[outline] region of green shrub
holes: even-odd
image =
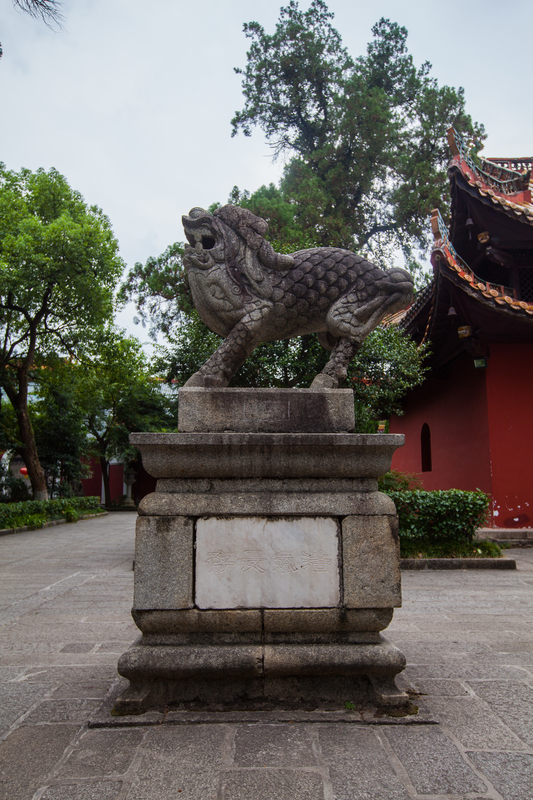
[[[26,526],[33,529],[41,528],[47,520],[46,514],[40,513],[42,514],[26,514],[14,517],[11,522],[10,527],[17,528]]]
[[[396,491],[406,491],[410,490],[423,489],[423,486],[419,476],[411,473],[402,472],[397,470],[391,470],[378,479],[378,485],[379,491],[389,494]]]
[[[64,517],[67,523],[73,523],[79,520],[80,515],[76,509],[69,505],[64,511]]]
[[[425,548],[438,544],[463,543],[471,543],[477,528],[482,527],[486,521],[489,499],[487,495],[479,491],[464,491],[452,489],[448,490],[427,491],[415,490],[386,492],[393,500],[397,509],[401,542],[411,541]]]
[[[448,542],[424,545],[420,543],[420,540],[406,539],[405,538],[400,541],[401,558],[497,558],[502,556],[502,551],[500,547],[497,543],[486,540],[477,540],[470,542]]]
[[[24,502],[0,504],[0,529],[19,527],[30,524],[27,520],[31,520],[37,515],[45,521],[70,517],[69,521],[75,521],[82,515],[100,510],[100,499],[96,497],[73,497],[69,498],[58,498],[46,501],[29,500]]]

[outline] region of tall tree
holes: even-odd
[[[71,189],[65,178],[55,170],[32,172],[24,169],[18,173],[9,171],[0,164],[0,385],[15,410],[22,444],[21,452],[36,499],[46,499],[47,491],[45,477],[39,461],[33,428],[28,408],[28,387],[34,373],[49,354],[80,355],[86,348],[92,333],[113,316],[113,289],[125,266],[118,254],[118,246],[108,219],[97,206],[88,207],[79,193]]]
[[[447,193],[447,163],[449,158],[445,132],[451,124],[479,139],[485,138],[483,126],[475,124],[465,110],[464,90],[438,85],[428,61],[417,68],[406,47],[407,29],[383,18],[372,29],[374,40],[368,45],[366,55],[353,59],[342,45],[341,35],[331,26],[332,14],[323,0],[313,0],[305,13],[293,0],[282,10],[274,33],[269,35],[257,21],[244,24],[244,33],[251,41],[245,69],[235,69],[241,75],[245,106],[232,119],[232,136],[241,131],[249,137],[254,126],[261,127],[276,154],[289,157],[279,189],[281,197],[292,205],[297,226],[319,244],[365,249],[376,260],[385,261],[399,247],[410,260],[414,246],[427,247],[428,215]]]
[[[149,431],[173,428],[176,424],[171,400],[161,392],[160,381],[152,377],[147,359],[139,341],[123,332],[110,327],[103,331],[97,343],[96,356],[90,361],[84,361],[74,366],[66,365],[71,374],[70,379],[76,386],[76,405],[80,410],[89,435],[91,453],[99,460],[102,472],[106,507],[110,505],[109,462],[114,456],[125,462],[136,460],[139,453],[129,445],[129,433],[133,431]]]

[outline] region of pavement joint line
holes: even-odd
[[[0,736],[0,743],[6,739],[14,731],[20,728],[25,719],[40,705],[43,700],[47,700],[52,698],[53,692],[57,689],[57,685],[54,685],[44,693],[44,695],[38,698],[35,703],[30,706],[28,710],[15,719],[12,724],[6,732]]]
[[[467,765],[488,789],[488,794],[481,795],[477,793],[473,796],[478,797],[485,797],[489,800],[507,800],[497,790],[489,779],[473,762],[468,755],[469,752],[476,752],[469,748],[466,748],[454,733],[443,723],[442,730],[455,746],[457,750]]]
[[[437,749],[426,755],[426,765],[434,758],[442,758],[439,742],[449,742],[444,751],[451,747],[455,754],[461,753],[470,775],[480,781],[479,790],[472,792],[442,794],[438,793],[418,794],[408,791],[396,772],[397,792],[403,797],[415,800],[507,800],[524,796],[523,792],[514,790],[514,780],[505,781],[504,777],[515,762],[520,765],[526,764],[533,754],[531,745],[519,750],[515,749],[515,741],[524,747],[524,743],[515,729],[527,738],[524,728],[517,725],[504,706],[498,703],[498,714],[485,699],[477,695],[481,682],[487,685],[487,697],[495,691],[490,686],[502,682],[501,697],[505,700],[508,686],[510,692],[529,692],[533,686],[533,670],[524,657],[529,647],[531,625],[525,624],[529,606],[527,599],[533,588],[533,561],[527,562],[517,550],[517,560],[524,571],[516,572],[467,572],[458,570],[451,573],[432,571],[430,575],[420,571],[402,574],[407,599],[414,596],[418,602],[405,604],[397,613],[398,625],[392,624],[389,629],[390,638],[408,654],[412,644],[412,653],[427,652],[428,657],[409,660],[410,666],[420,671],[416,680],[454,680],[454,684],[430,684],[428,697],[441,697],[438,708],[445,707],[445,698],[453,696],[437,694],[445,687],[453,693],[459,685],[467,695],[458,695],[453,704],[463,700],[463,708],[477,710],[485,718],[487,707],[513,733],[513,737],[501,739],[486,738],[475,719],[466,726],[467,737],[463,736],[463,728],[457,728],[457,734],[475,745],[475,749],[462,745],[443,725],[436,729],[426,728],[423,735],[419,728],[419,735],[427,738]],[[4,659],[6,669],[3,689],[15,697],[23,696],[30,688],[29,680],[41,684],[41,688],[32,688],[27,697],[28,702],[34,700],[37,691],[41,698],[13,722],[11,733],[22,726],[24,731],[14,735],[11,751],[15,752],[14,745],[20,741],[28,742],[20,753],[21,764],[35,762],[36,754],[32,756],[33,741],[51,742],[56,735],[62,743],[54,756],[55,762],[47,761],[48,774],[42,771],[26,793],[12,795],[14,800],[28,800],[33,793],[33,800],[42,800],[49,786],[72,787],[72,793],[87,792],[91,796],[91,789],[81,787],[95,786],[92,792],[96,793],[101,781],[112,781],[114,785],[105,787],[116,800],[127,800],[128,793],[143,796],[156,797],[154,780],[157,776],[149,777],[140,761],[147,749],[140,749],[143,743],[156,742],[165,736],[171,764],[174,741],[188,741],[189,735],[186,729],[177,730],[172,724],[164,732],[141,725],[132,726],[131,744],[126,747],[127,760],[121,762],[120,768],[129,767],[123,774],[99,775],[116,763],[106,757],[108,745],[114,748],[123,737],[125,728],[119,728],[115,733],[98,734],[99,747],[95,749],[105,757],[105,764],[97,760],[93,768],[85,771],[86,777],[68,777],[72,769],[61,766],[60,755],[66,755],[65,741],[74,746],[89,729],[88,723],[82,724],[78,714],[78,721],[63,719],[56,723],[46,722],[46,717],[57,718],[56,711],[52,716],[48,712],[51,696],[58,686],[67,684],[78,687],[87,680],[98,680],[98,676],[105,676],[106,685],[111,688],[116,680],[116,658],[112,655],[104,659],[104,653],[98,649],[98,641],[89,653],[73,657],[77,663],[61,664],[61,657],[30,645],[27,631],[35,633],[37,643],[47,641],[46,637],[53,629],[47,624],[43,629],[39,622],[39,617],[26,610],[22,602],[15,607],[16,614],[7,615],[4,630],[10,631],[17,655],[15,664],[8,663],[16,658]],[[89,581],[96,580],[104,593],[104,585],[117,587],[117,600],[131,592],[131,584],[124,568],[112,565],[131,563],[131,557],[124,557],[124,552],[132,547],[133,539],[129,524],[119,523],[118,530],[120,535],[115,539],[115,516],[112,526],[101,521],[91,522],[82,532],[73,526],[67,531],[63,528],[52,529],[54,533],[44,532],[47,540],[42,547],[37,546],[38,535],[26,534],[11,538],[9,549],[5,549],[6,539],[0,542],[3,554],[9,555],[13,553],[18,557],[13,566],[8,565],[6,571],[12,576],[6,582],[15,586],[19,575],[24,584],[25,573],[30,577],[30,585],[38,586],[42,571],[40,563],[49,552],[54,563],[43,575],[43,582],[48,579],[52,588],[47,591],[50,596],[57,594],[59,598],[47,612],[46,621],[54,624],[56,610],[61,626],[66,625],[65,631],[58,634],[62,639],[66,637],[69,644],[82,641],[93,642],[101,637],[99,626],[104,624],[99,622],[95,625],[96,635],[83,633],[77,616],[70,613],[69,592],[58,593],[70,576],[65,575],[67,564],[75,569],[95,565]],[[234,775],[232,782],[238,786],[239,782],[262,786],[259,770],[256,779],[250,776],[251,769],[240,769],[232,763],[236,757],[232,750],[233,738],[237,732],[248,751],[257,755],[257,746],[249,751],[247,726],[265,724],[266,720],[262,719],[255,723],[216,721],[227,728],[228,752],[219,770],[218,794],[215,782],[213,786],[213,798],[220,800],[225,785],[223,775],[228,773]],[[291,784],[295,784],[294,794],[298,794],[300,784],[308,781],[324,784],[314,787],[322,800],[334,800],[331,794],[327,794],[320,763],[316,760],[317,766],[291,770]],[[112,613],[104,622],[110,634],[104,639],[107,645],[116,640],[129,639],[122,631],[130,630],[132,624],[126,612],[124,603],[117,603],[114,620]],[[313,724],[303,719],[290,725],[296,740],[310,742],[309,738],[323,740],[318,718]],[[371,751],[378,752],[380,739],[392,743],[388,725],[374,725],[375,737],[369,732],[365,735],[358,731],[355,738],[363,737],[365,741],[372,742]],[[224,734],[209,734],[208,725],[205,733],[197,732],[198,746],[193,746],[192,756],[200,755],[210,763],[207,752],[202,754],[204,738],[220,741],[224,740]],[[92,623],[96,618],[86,614],[90,611],[92,590],[84,589],[78,596],[81,600],[75,604],[83,613],[79,616]],[[400,750],[401,760],[416,782],[417,759],[421,757],[416,751],[410,756]],[[47,698],[47,709],[44,715],[38,714],[43,721],[35,724],[24,719]],[[424,788],[443,791],[446,786],[457,791],[462,785],[454,780],[443,785],[431,779]],[[380,779],[369,776],[369,790],[373,797],[385,797],[386,793],[380,794]],[[435,665],[444,663],[453,671],[446,678],[434,678]],[[446,627],[441,637],[435,633],[435,622],[445,616]],[[467,666],[472,678],[457,678],[457,667]],[[499,741],[511,749],[493,749],[483,745]],[[404,738],[400,731],[411,738],[405,728],[400,727],[393,739],[401,742]],[[334,753],[326,761],[332,771],[339,763]],[[59,548],[64,549],[70,536],[74,547],[63,555],[59,555]],[[279,726],[280,732],[288,730],[287,718],[271,724]],[[81,698],[87,698],[87,687],[76,689],[74,694]],[[361,790],[357,781],[347,796],[357,796]],[[39,552],[31,561],[19,557],[26,552]],[[520,786],[526,779],[520,766],[516,779]],[[483,642],[487,655],[471,646],[477,642]],[[326,719],[343,739],[343,728]],[[269,775],[276,785],[278,780],[274,775],[277,768],[270,767]],[[492,615],[501,618],[494,631],[491,622]],[[197,769],[186,762],[181,768],[187,771]],[[321,778],[305,778],[306,773],[321,774]],[[176,752],[176,770],[180,769],[179,748]],[[485,673],[496,675],[496,668],[502,677],[485,678]],[[53,791],[69,796],[69,788]],[[494,767],[489,771],[489,764],[501,765],[504,772]],[[264,800],[260,790],[254,793],[257,800]],[[473,738],[470,731],[480,729],[480,735]],[[63,573],[64,577],[54,585],[52,581]],[[114,622],[122,626],[122,630],[111,628]],[[258,731],[254,736],[260,743],[263,738]],[[16,638],[20,629],[24,632],[21,641]],[[454,717],[450,716],[450,724],[456,731]],[[502,789],[501,793],[495,790],[492,780]],[[505,629],[505,618],[509,615],[509,628]],[[521,652],[520,658],[511,658],[512,654]],[[18,711],[21,707],[18,700],[13,710]],[[166,800],[164,788],[158,795]],[[517,660],[524,663],[517,664],[503,662]],[[18,770],[24,778],[24,765]],[[61,618],[63,613],[69,617],[68,621]],[[21,628],[15,625],[17,615]],[[520,620],[519,624],[513,624],[512,619]],[[104,604],[113,599],[101,599]],[[55,633],[51,644],[55,648]],[[64,671],[60,674],[54,673],[55,669]],[[81,602],[82,594],[88,605]],[[47,688],[43,697],[43,683]],[[195,800],[201,796],[193,792]],[[9,639],[4,638],[4,644],[8,645]],[[8,716],[5,723],[14,719]],[[358,727],[366,727],[360,721]],[[68,735],[65,729],[71,725]],[[28,690],[19,687],[28,685]],[[138,786],[132,790],[133,782]],[[382,759],[386,757],[381,749]],[[241,773],[242,779],[235,777]],[[201,722],[206,726],[206,719]],[[148,752],[152,752],[151,744]]]
[[[398,779],[405,789],[411,798],[415,798],[419,797],[414,786],[409,777],[408,773],[403,764],[395,752],[385,734],[384,730],[374,728],[374,732],[382,749],[387,757],[392,768]]]
[[[323,800],[335,800],[335,795],[329,769],[323,755],[317,728],[314,727],[309,730],[311,740],[312,748],[314,754],[322,776],[323,790]]]
[[[67,745],[59,759],[55,763],[44,780],[44,784],[41,785],[32,798],[32,800],[39,800],[45,792],[50,786],[57,785],[54,779],[58,772],[65,764],[71,754],[76,748],[87,729],[87,723],[84,723],[79,729],[71,742]],[[78,778],[75,782],[79,782]]]

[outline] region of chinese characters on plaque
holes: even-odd
[[[298,568],[305,569],[310,568],[314,572],[325,572],[332,559],[326,556],[321,550],[313,553],[304,551],[300,558],[294,556],[292,551],[282,551],[278,549],[273,555],[265,554],[260,550],[246,550],[240,559],[237,554],[221,550],[210,552],[205,562],[208,567],[208,572],[224,573],[230,567],[243,564],[240,568],[243,573],[253,569],[262,574],[268,572],[270,567],[272,572],[280,572],[284,574],[297,573]]]
[[[274,608],[329,607],[339,603],[338,522],[332,518],[316,517],[292,519],[278,519],[255,517],[234,517],[230,518],[206,518],[198,521],[196,535],[196,604],[201,608],[269,607]]]

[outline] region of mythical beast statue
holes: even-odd
[[[336,388],[346,376],[349,364],[365,338],[386,315],[405,308],[413,297],[413,280],[407,272],[398,268],[383,270],[348,250],[327,247],[307,249],[287,255],[277,254],[264,237],[268,227],[266,221],[237,206],[225,205],[212,214],[200,208],[194,208],[182,219],[187,239],[184,259],[194,303],[202,319],[211,330],[225,337],[223,343],[185,385],[197,387],[224,387],[259,343],[317,332],[321,345],[332,352],[329,361],[311,384],[317,388]]]

